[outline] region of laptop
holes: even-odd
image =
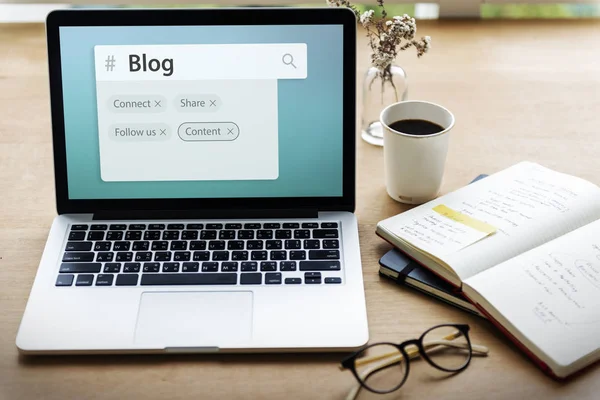
[[[183,353],[345,351],[359,348],[369,340],[355,207],[355,61],[356,19],[350,11],[342,9],[252,9],[204,10],[88,10],[54,11],[47,18],[47,32],[57,210],[15,342],[23,354],[91,353]]]

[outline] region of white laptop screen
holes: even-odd
[[[342,197],[343,135],[343,25],[237,25],[233,26],[167,26],[61,27],[59,31],[66,149],[68,193],[70,199],[234,198],[269,197]]]

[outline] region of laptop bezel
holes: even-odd
[[[88,213],[117,211],[198,210],[225,209],[248,210],[282,209],[289,210],[348,211],[353,212],[355,208],[356,116],[356,18],[350,10],[333,8],[312,9],[290,8],[237,8],[233,9],[103,10],[58,10],[49,14],[46,21],[49,69],[51,110],[57,210],[59,214],[74,213]],[[224,25],[316,25],[343,25],[343,182],[343,192],[341,197],[266,197],[240,198],[171,198],[149,199],[68,199],[67,167],[60,50],[59,27],[76,26],[141,26]]]

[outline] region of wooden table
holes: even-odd
[[[0,399],[159,399],[210,398],[245,399],[342,399],[355,382],[351,374],[337,370],[340,354],[286,355],[219,355],[19,357],[15,344],[15,337],[52,219],[55,215],[52,154],[44,28],[40,25],[0,25],[0,308]],[[580,176],[599,184],[600,54],[597,47],[600,36],[600,24],[592,21],[538,22],[439,21],[420,24],[420,33],[433,36],[433,51],[418,61],[412,53],[403,53],[398,62],[406,68],[410,81],[410,98],[439,102],[455,112],[457,124],[453,131],[443,191],[455,190],[480,173],[492,173],[521,160],[532,160],[552,168]],[[362,142],[358,137],[358,215],[371,340],[400,341],[420,335],[428,327],[445,321],[470,323],[474,342],[490,346],[490,357],[475,359],[467,371],[444,380],[423,362],[414,363],[409,380],[399,392],[384,397],[363,393],[361,398],[448,399],[598,398],[600,391],[600,365],[592,367],[563,384],[546,377],[487,322],[407,289],[400,288],[378,277],[378,260],[390,247],[374,235],[376,222],[406,209],[386,196],[382,172],[382,150]],[[366,45],[361,32],[359,74],[363,74],[368,65]]]

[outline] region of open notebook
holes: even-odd
[[[377,233],[402,251],[454,285],[462,288],[464,294],[547,371],[558,377],[565,377],[600,358],[600,220],[600,188],[582,179],[556,172],[533,163],[523,162],[435,200],[380,222],[377,227]]]

